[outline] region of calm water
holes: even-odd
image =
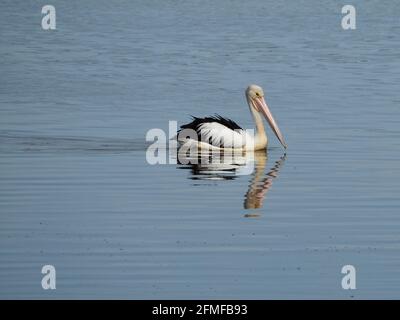
[[[400,2],[352,1],[357,10],[357,31],[343,31],[340,26],[341,5],[334,1],[207,1],[201,3],[168,1],[54,1],[57,12],[57,31],[41,30],[41,3],[37,1],[1,1],[0,9],[0,298],[345,298],[400,298],[400,128],[399,124],[400,94]],[[145,133],[152,128],[168,129],[168,119],[186,123],[190,114],[202,116],[217,112],[230,117],[248,129],[253,125],[244,97],[244,89],[251,82],[265,87],[267,100],[289,145],[286,156],[271,132],[269,154],[255,155],[255,169],[251,174],[242,164],[226,170],[180,165],[149,165],[146,161]],[[357,272],[357,290],[347,291],[341,288],[341,267],[347,264],[355,265]],[[41,266],[53,264],[57,271],[57,289],[45,291],[41,288]]]

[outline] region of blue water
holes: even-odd
[[[0,298],[117,298],[136,299],[215,298],[256,299],[277,298],[328,299],[399,298],[400,280],[400,128],[399,124],[400,108],[400,2],[352,1],[357,11],[357,29],[345,31],[341,28],[341,5],[336,1],[185,1],[53,1],[57,15],[57,31],[41,30],[41,3],[37,1],[2,1],[0,5]],[[257,155],[254,172],[240,175],[236,169],[220,172],[183,165],[149,165],[146,160],[146,132],[153,128],[168,129],[168,120],[186,123],[191,114],[199,116],[219,113],[232,118],[246,128],[254,126],[243,94],[249,83],[257,83],[265,89],[267,101],[289,145],[286,154],[269,130],[270,148],[267,155]],[[57,290],[43,290],[41,269],[44,264],[54,265],[57,272]],[[357,290],[343,290],[341,268],[348,263],[356,268]]]

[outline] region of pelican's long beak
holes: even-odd
[[[286,149],[287,147],[282,134],[279,128],[270,111],[268,106],[265,101],[264,97],[261,97],[253,99],[255,106],[257,110],[262,112],[269,124],[272,129],[282,145]]]

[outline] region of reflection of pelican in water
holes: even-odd
[[[273,181],[278,175],[279,171],[285,160],[286,154],[279,158],[269,172],[265,174],[265,169],[268,158],[265,151],[255,151],[254,153],[236,152],[228,154],[219,154],[216,156],[212,153],[201,153],[197,154],[193,157],[186,157],[178,156],[178,162],[181,166],[177,167],[184,169],[191,169],[191,174],[190,179],[197,180],[232,180],[242,175],[252,175],[249,187],[244,197],[244,209],[257,209],[262,207],[265,196],[271,187]],[[245,216],[255,216],[253,213]]]
[[[190,178],[193,180],[232,180],[241,175],[249,175],[253,170],[254,162],[254,158],[251,154],[240,151],[236,151],[232,152],[223,152],[219,153],[213,152],[209,152],[195,153],[194,156],[189,157],[185,155],[178,155],[178,163],[182,165],[186,164],[189,166],[179,167],[182,168],[190,168],[192,174]]]

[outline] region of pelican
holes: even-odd
[[[218,115],[203,118],[193,117],[193,121],[187,124],[181,126],[178,132],[177,139],[180,144],[190,147],[194,146],[201,150],[221,150],[226,149],[245,150],[264,150],[267,148],[268,140],[261,114],[265,117],[271,128],[282,145],[286,149],[287,147],[282,134],[267,105],[264,98],[264,91],[260,86],[252,84],[245,91],[247,102],[251,113],[255,122],[256,130],[253,136],[239,126],[236,122]]]

